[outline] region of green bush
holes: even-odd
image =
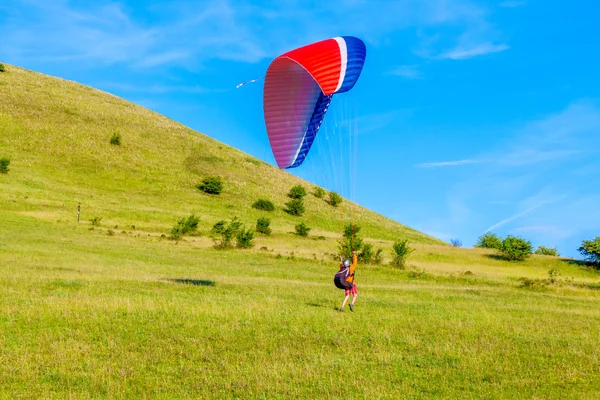
[[[10,163],[10,159],[8,158],[1,158],[0,161],[0,173],[6,174],[9,172],[9,168],[8,167]]]
[[[382,264],[383,260],[383,250],[382,248],[378,248],[374,254],[372,263],[376,265]]]
[[[243,227],[243,223],[236,218],[238,217],[234,217],[229,223],[223,220],[219,221],[213,226],[212,231],[213,235],[213,239],[215,243],[214,248],[217,249],[229,249],[233,247],[232,243],[234,238]]]
[[[521,261],[529,257],[532,253],[532,247],[531,242],[519,237],[508,235],[502,243],[501,252],[507,260],[512,261]]]
[[[302,199],[294,199],[284,204],[286,205],[286,209],[284,211],[292,215],[297,216],[301,216],[305,211],[304,204]]]
[[[2,63],[0,63],[0,72],[5,72],[6,70],[6,68],[4,64]]]
[[[120,134],[116,133],[114,133],[111,138],[110,140],[110,144],[120,146],[121,142],[121,138]]]
[[[456,239],[452,239],[451,238],[450,243],[453,247],[457,247],[458,248],[462,247],[462,242],[460,240]]]
[[[319,187],[315,187],[313,193],[315,197],[319,198],[323,198],[326,192],[323,188]]]
[[[295,226],[295,228],[296,234],[303,237],[307,237],[311,229],[303,222]]]
[[[188,217],[181,218],[171,230],[170,235],[171,240],[179,240],[182,236],[196,231],[199,223],[199,218],[193,214]]]
[[[374,258],[373,245],[369,243],[364,243],[362,247],[362,250],[358,255],[360,261],[366,264],[371,264]]]
[[[217,195],[221,193],[223,188],[223,184],[220,177],[206,177],[202,182],[202,183],[197,186],[198,189],[208,194],[213,194]]]
[[[392,260],[391,264],[396,267],[400,269],[405,269],[406,261],[408,257],[414,250],[410,248],[408,244],[408,240],[402,240],[398,239],[393,246],[392,256]]]
[[[335,207],[342,203],[342,198],[338,193],[334,192],[330,192],[329,195],[329,204]]]
[[[535,250],[535,254],[541,255],[554,256],[560,256],[559,252],[558,252],[557,248],[549,248],[544,246],[540,246]]]
[[[352,259],[352,251],[360,251],[363,245],[363,241],[359,234],[361,227],[357,225],[351,224],[347,224],[344,228],[343,235],[342,239],[338,241],[338,247],[339,255],[344,258],[348,259]]]
[[[93,227],[94,226],[100,226],[100,222],[102,219],[102,217],[98,217],[96,216],[92,218],[91,217],[90,221]]]
[[[269,211],[273,211],[276,209],[275,208],[274,204],[270,201],[265,199],[259,199],[251,206],[254,208],[260,210]]]
[[[587,260],[593,263],[600,264],[600,236],[596,236],[594,240],[586,240],[582,242],[582,244],[578,250],[585,258]]]
[[[250,230],[246,230],[243,226],[238,232],[236,236],[237,241],[236,243],[236,247],[245,249],[252,248],[254,245],[253,241],[254,237],[254,231]]]
[[[475,247],[493,249],[502,250],[502,240],[496,233],[487,232],[479,237]]]
[[[295,186],[291,188],[290,192],[288,194],[289,197],[295,199],[301,199],[306,196],[306,192],[304,187],[301,185],[295,185]]]
[[[263,217],[262,217],[257,220],[256,227],[256,232],[258,232],[267,235],[271,235],[272,231],[270,227],[270,219]]]

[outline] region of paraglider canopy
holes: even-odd
[[[346,92],[353,88],[361,73],[366,55],[366,48],[363,40],[350,36],[342,36],[318,42],[290,51],[275,58],[268,68],[265,79],[263,105],[265,122],[271,147],[279,168],[292,168],[301,165],[308,153],[324,118],[334,94]]]

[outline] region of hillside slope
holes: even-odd
[[[288,233],[301,220],[313,228],[312,234],[329,237],[338,236],[344,224],[352,220],[363,228],[362,232],[366,237],[390,241],[402,236],[415,243],[440,244],[444,243],[347,201],[338,209],[311,195],[306,198],[307,213],[300,218],[287,215],[282,209],[287,199],[286,194],[293,185],[300,184],[311,190],[314,185],[149,110],[107,93],[72,82],[51,77],[9,65],[0,76],[0,157],[9,157],[11,172],[0,180],[0,189],[4,194],[0,199],[2,208],[54,221],[74,221],[77,205],[81,203],[83,221],[98,216],[106,226],[134,226],[147,232],[166,233],[179,217],[195,212],[201,218],[200,229],[207,230],[218,220],[237,216],[250,225],[265,213],[252,209],[251,204],[260,197],[270,198],[278,208],[270,215],[275,233]],[[224,179],[226,190],[219,196],[204,195],[195,187],[205,176],[218,175]],[[108,142],[115,132],[122,136],[122,144],[116,147]]]

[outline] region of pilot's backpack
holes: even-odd
[[[346,279],[350,276],[354,276],[354,274],[350,275],[350,268],[348,267],[344,267],[334,275],[334,283],[337,288],[342,289],[350,289],[353,287],[353,283],[347,281]]]

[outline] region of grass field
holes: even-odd
[[[206,232],[215,221],[236,214],[250,225],[262,213],[248,207],[258,195],[266,193],[281,207],[288,189],[299,180],[151,112],[104,93],[9,66],[8,72],[0,75],[0,157],[11,157],[10,172],[0,177],[0,398],[472,398],[597,399],[600,392],[600,273],[574,260],[535,255],[525,262],[509,263],[488,250],[455,248],[357,206],[353,211],[368,241],[385,249],[387,261],[392,241],[407,236],[415,249],[406,270],[360,264],[356,274],[360,293],[355,313],[337,311],[343,296],[331,283],[337,267],[332,258],[347,209],[335,209],[308,195],[306,216],[296,220],[279,209],[272,214],[274,233],[271,237],[259,236],[252,250],[215,251]],[[162,237],[179,218],[193,212],[201,216],[200,233],[177,242]],[[194,187],[199,178],[218,169],[225,174],[228,189],[218,198],[201,194]],[[314,227],[308,239],[290,233],[299,219]],[[107,140],[116,129],[124,135],[123,147],[111,147]],[[76,206],[81,201],[84,213],[81,223],[76,223]],[[99,227],[90,225],[91,216],[103,217]]]

